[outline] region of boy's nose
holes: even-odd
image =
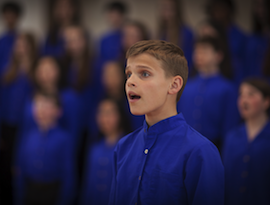
[[[133,76],[131,75],[127,80],[126,84],[127,82],[127,86],[135,86],[136,84],[135,85],[135,80]]]

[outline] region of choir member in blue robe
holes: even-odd
[[[34,107],[34,116],[37,126],[26,131],[21,141],[18,145],[18,150],[16,154],[15,166],[14,189],[15,197],[14,197],[16,205],[22,204],[30,204],[65,205],[72,204],[75,194],[76,177],[75,168],[74,153],[72,147],[72,139],[66,131],[59,127],[57,123],[61,113],[61,105],[58,96],[41,93],[37,93],[38,97],[35,98]]]
[[[237,86],[240,84],[245,75],[246,68],[244,66],[245,54],[247,39],[247,35],[235,24],[233,19],[235,11],[235,6],[232,0],[209,0],[207,7],[207,14],[210,20],[216,23],[221,26],[225,30],[228,42],[230,52],[230,56],[233,70],[234,77],[234,81]]]
[[[1,78],[5,71],[6,66],[7,68],[7,64],[10,59],[15,40],[16,40],[17,34],[17,26],[20,18],[22,14],[22,9],[18,2],[5,2],[1,7],[2,18],[6,28],[6,30],[1,34],[0,39],[0,76]]]
[[[65,43],[63,35],[63,33],[66,27],[71,25],[78,24],[79,24],[79,17],[78,2],[74,0],[57,0],[53,1],[48,1],[48,12],[49,26],[49,30],[41,47],[41,55],[45,56],[50,55],[57,57],[63,56],[65,48]]]
[[[159,32],[159,37],[160,39],[168,41],[174,43],[180,47],[185,53],[186,58],[188,62],[189,68],[192,68],[192,58],[194,38],[192,30],[187,26],[184,24],[181,9],[182,9],[181,4],[178,0],[162,0],[160,6],[160,12],[159,29],[158,34]]]
[[[173,205],[198,204],[223,204],[224,198],[224,169],[217,148],[208,139],[204,137],[188,125],[184,119],[183,115],[177,113],[176,104],[180,98],[188,77],[188,71],[187,62],[181,49],[173,43],[157,40],[136,42],[127,52],[127,62],[126,73],[127,77],[126,86],[126,90],[131,112],[136,115],[140,115],[145,114],[145,121],[142,127],[122,138],[118,143],[114,152],[113,167],[113,178],[110,197],[110,204],[168,204]]]
[[[117,60],[121,52],[121,48],[122,48],[121,44],[122,36],[122,27],[126,17],[127,10],[126,5],[122,2],[113,1],[113,2],[108,3],[108,5],[106,5],[106,18],[108,22],[110,27],[110,31],[109,31],[103,36],[102,37],[100,41],[100,47],[99,49],[100,53],[99,58],[101,58],[103,62],[114,60]]]
[[[128,120],[126,116],[122,106],[115,99],[111,98],[104,98],[99,104],[97,111],[96,118],[99,130],[99,142],[97,142],[88,149],[87,160],[85,166],[83,182],[83,186],[81,196],[81,205],[92,204],[108,205],[112,177],[113,153],[115,146],[120,138],[125,134],[130,131]]]
[[[237,100],[237,93],[234,85],[220,74],[219,65],[222,59],[222,54],[218,42],[215,38],[205,37],[197,40],[194,53],[194,64],[198,71],[198,75],[188,81],[184,92],[181,99],[178,104],[179,111],[183,113],[187,122],[195,129],[213,142],[218,146],[220,146],[227,131],[237,125],[240,119],[237,108],[236,98]]]
[[[88,33],[84,28],[77,26],[70,26],[65,29],[65,36],[64,34],[66,44],[65,49],[65,53],[62,59],[65,71],[64,75],[65,75],[66,86],[74,90],[80,97],[82,102],[83,102],[82,106],[83,114],[81,123],[85,129],[87,126],[88,118],[92,108],[88,105],[97,103],[97,99],[92,97],[99,93],[100,78],[97,73],[95,67],[95,63],[92,57],[91,46]]]
[[[3,204],[10,204],[12,199],[11,176],[11,166],[14,146],[21,123],[24,105],[26,100],[32,91],[31,73],[34,66],[35,56],[35,46],[34,37],[29,33],[22,33],[17,36],[11,58],[4,74],[1,79],[0,102],[1,124],[1,136],[2,146],[0,149],[0,186],[0,191],[2,195],[1,200],[3,200]]]
[[[103,65],[102,85],[103,89],[103,98],[105,96],[113,98],[121,104],[130,120],[132,130],[135,130],[141,126],[144,120],[144,116],[136,116],[131,114],[129,108],[124,89],[125,80],[125,76],[123,72],[123,66],[120,62],[114,61],[110,61]]]
[[[80,140],[81,127],[82,109],[82,102],[80,98],[77,93],[73,90],[69,88],[63,88],[61,84],[63,75],[61,64],[57,59],[51,56],[47,56],[39,59],[35,68],[33,72],[33,77],[35,85],[35,89],[29,97],[26,104],[24,108],[24,118],[22,126],[22,130],[28,129],[36,126],[33,116],[34,100],[35,92],[42,91],[48,93],[55,94],[59,94],[62,104],[62,114],[59,120],[59,125],[61,125],[64,129],[68,131],[73,140],[73,146],[76,147]]]
[[[262,205],[270,204],[270,199],[269,195],[270,191],[270,179],[269,175],[270,171],[270,164],[268,163],[270,159],[270,124],[269,119],[270,97],[270,87],[268,82],[258,78],[251,78],[244,80],[239,89],[238,106],[240,113],[244,121],[244,123],[228,133],[225,139],[225,143],[223,148],[222,155],[225,171],[225,205],[249,205],[258,204]]]
[[[268,20],[268,15],[270,11],[270,5],[268,1],[264,0],[258,1],[260,0],[252,0],[252,32],[248,39],[246,48],[245,57],[246,76],[257,76],[257,77],[261,76],[270,77],[269,70],[269,64],[270,46],[269,34],[268,30],[270,23]]]

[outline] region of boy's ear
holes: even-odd
[[[183,78],[181,76],[177,75],[178,76],[175,76],[172,78],[171,85],[169,89],[168,93],[172,95],[177,94],[181,89],[183,85]]]

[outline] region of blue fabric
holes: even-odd
[[[70,89],[65,89],[67,90],[63,90],[60,94],[60,98],[62,102],[62,108],[63,114],[59,120],[59,125],[61,125],[65,130],[69,132],[70,135],[73,139],[74,145],[76,148],[77,142],[78,144],[80,139],[82,128],[82,116],[83,112],[82,107],[82,100],[80,97],[74,90]]]
[[[49,41],[49,37],[46,37],[46,38],[41,48],[41,55],[44,56],[51,56],[60,57],[64,54],[65,48],[64,48],[65,43],[63,37],[61,36],[59,36],[56,43],[54,44],[53,44]]]
[[[247,41],[247,35],[243,32],[235,25],[231,25],[227,32],[229,46],[231,54],[231,61],[233,70],[233,74],[234,78],[233,79],[236,85],[239,85],[245,76],[244,77],[246,68],[244,66],[245,53]]]
[[[62,90],[60,93],[60,98],[62,106],[62,115],[59,120],[59,126],[63,127],[69,134],[73,140],[73,146],[76,147],[76,146],[79,142],[81,134],[82,128],[82,102],[80,97],[76,92],[71,89],[65,89],[67,90]],[[23,133],[32,129],[36,127],[37,126],[34,118],[34,114],[33,112],[34,106],[33,97],[34,96],[30,95],[26,102],[24,106],[23,114],[23,118],[21,126],[21,133]]]
[[[182,204],[197,205],[201,204],[214,205],[219,205],[223,204],[224,198],[224,170],[218,150],[212,143],[189,126],[185,121],[182,114],[168,118],[157,123],[149,128],[145,121],[143,127],[128,135],[121,139],[117,145],[114,153],[113,172],[113,180],[111,189],[110,204],[153,204],[157,205],[162,204],[167,205]]]
[[[194,46],[194,36],[192,31],[189,27],[185,26],[182,26],[181,29],[181,35],[182,39],[181,40],[182,44],[181,47],[183,50],[188,63],[189,68],[191,68],[193,67],[192,62],[193,62],[192,58]]]
[[[14,43],[16,39],[17,35],[15,32],[5,32],[0,38],[0,77],[2,77],[2,76],[5,71],[6,66],[8,62],[10,59]]]
[[[6,85],[2,85],[1,94],[1,113],[2,121],[10,125],[18,126],[21,122],[23,115],[23,111],[25,103],[32,91],[32,86],[27,77],[23,74],[19,74],[15,81],[10,84]]]
[[[252,205],[256,204],[261,205],[265,205],[270,204],[270,164],[270,123],[268,122],[267,124],[252,142],[248,142],[247,135],[246,126],[242,125],[232,131],[227,135],[223,150],[222,157],[225,170],[225,204],[232,205]]]
[[[70,136],[64,131],[58,127],[54,127],[44,134],[36,128],[26,133],[19,145],[19,150],[16,155],[16,160],[15,165],[19,168],[19,172],[15,178],[15,199],[16,205],[22,204],[22,200],[24,195],[25,183],[25,179],[28,178],[33,181],[42,183],[60,181],[61,183],[61,189],[58,204],[61,205],[66,205],[71,204],[75,194],[75,186],[76,182],[75,175],[75,171],[74,152],[72,152],[71,143],[72,142]]]
[[[263,66],[263,63],[265,59],[267,50],[269,43],[269,39],[265,36],[255,35],[253,35],[249,37],[248,42],[246,48],[245,56],[245,60],[246,76],[256,76],[258,77],[263,76],[262,70]]]
[[[228,131],[238,125],[240,118],[237,107],[237,89],[233,85],[233,84],[220,75],[213,76],[208,78],[204,78],[198,75],[192,79],[190,79],[187,83],[180,100],[178,103],[178,111],[183,113],[188,124],[199,132],[213,142],[216,142],[217,140],[221,140]]]
[[[82,190],[81,203],[79,204],[86,205],[90,204],[97,205],[107,205],[109,200],[110,191],[112,179],[112,173],[113,155],[115,146],[110,146],[106,144],[105,140],[103,140],[95,144],[89,149],[87,157],[86,167],[85,171],[84,180],[83,179],[84,185]]]
[[[114,31],[107,34],[103,37],[102,38],[100,44],[100,57],[102,60],[104,62],[112,60],[117,60],[119,57],[121,52],[122,46],[121,47],[122,34],[121,30],[116,30],[118,31]]]

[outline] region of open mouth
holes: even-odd
[[[129,97],[131,100],[140,99],[141,97],[139,95],[131,94],[130,93]]]

